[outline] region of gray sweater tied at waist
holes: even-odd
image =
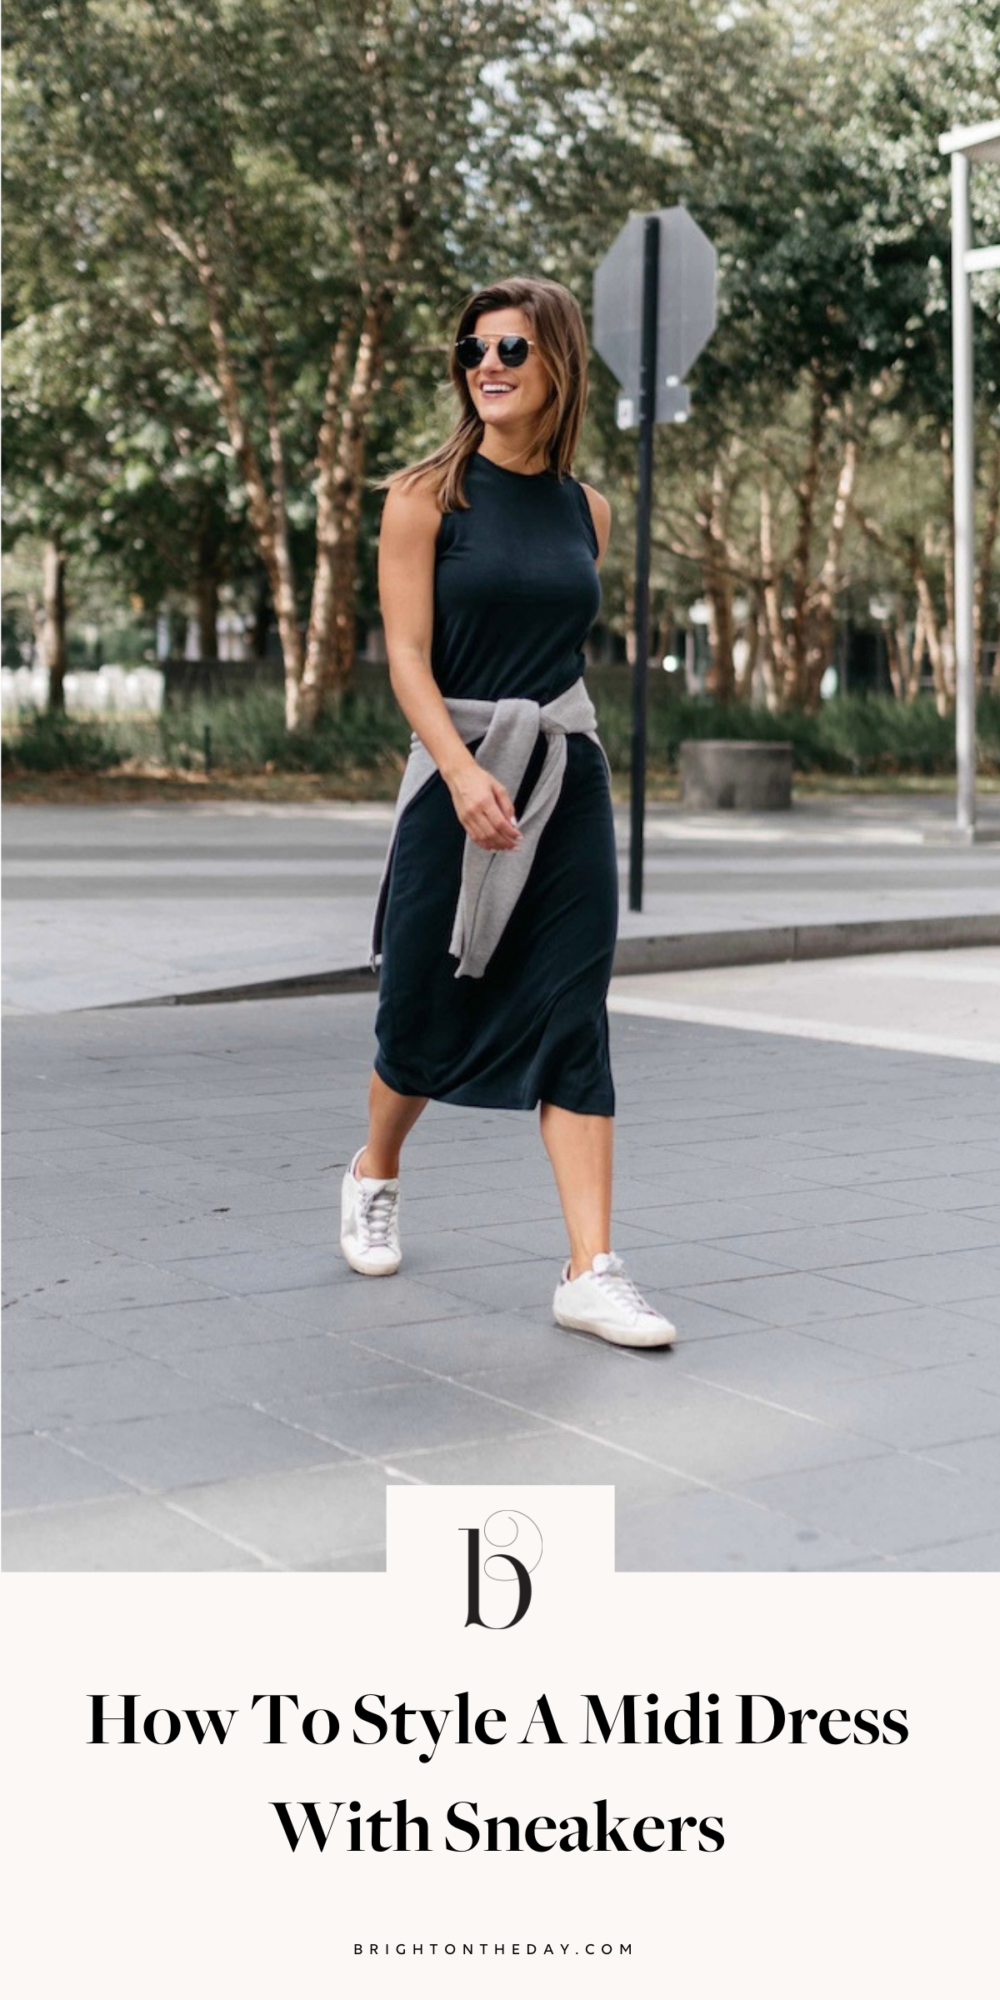
[[[555,809],[565,775],[568,733],[585,734],[600,746],[595,710],[581,678],[545,706],[526,698],[505,698],[497,701],[445,698],[449,716],[465,744],[481,739],[475,760],[503,784],[512,799],[516,798],[540,733],[545,739],[545,758],[529,799],[519,817],[520,844],[516,849],[487,851],[466,836],[459,896],[449,950],[458,960],[455,976],[482,977],[530,873],[542,832]],[[397,832],[404,812],[438,767],[415,734],[400,788],[376,906],[372,938],[371,966],[379,962],[389,875]]]

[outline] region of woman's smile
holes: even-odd
[[[481,374],[474,387],[474,395],[479,401],[481,415],[483,404],[489,404],[492,411],[496,411],[502,403],[509,402],[515,399],[522,400],[517,396],[521,386],[518,382],[498,376],[485,376]]]

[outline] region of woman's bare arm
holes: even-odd
[[[459,821],[474,843],[488,850],[512,849],[519,841],[512,801],[503,785],[477,763],[455,728],[433,676],[431,661],[435,543],[441,516],[437,504],[424,485],[403,490],[397,485],[390,487],[383,512],[379,548],[379,589],[392,688],[404,715],[434,761],[451,794]]]

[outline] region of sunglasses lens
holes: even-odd
[[[529,342],[524,336],[505,336],[498,342],[498,357],[503,365],[514,368],[520,367],[527,360],[529,352]]]
[[[502,365],[516,369],[524,364],[530,352],[530,341],[522,336],[508,335],[500,338],[497,344],[497,356]],[[465,370],[475,369],[483,362],[490,344],[479,336],[468,335],[456,342],[456,353],[459,364]]]

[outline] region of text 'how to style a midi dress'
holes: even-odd
[[[393,1091],[463,1105],[527,1110],[544,1101],[575,1112],[611,1116],[614,1110],[606,1005],[617,931],[617,864],[607,767],[600,746],[591,736],[568,734],[565,778],[525,883],[482,977],[456,977],[456,959],[449,951],[467,841],[446,784],[436,771],[404,809],[395,834],[382,914],[376,1072]],[[586,495],[577,481],[548,472],[518,475],[477,453],[465,472],[468,507],[443,515],[436,543],[432,669],[444,697],[495,701],[518,696],[547,705],[583,675],[583,644],[600,607],[596,536]],[[522,813],[544,760],[545,741],[539,735],[514,807]]]

